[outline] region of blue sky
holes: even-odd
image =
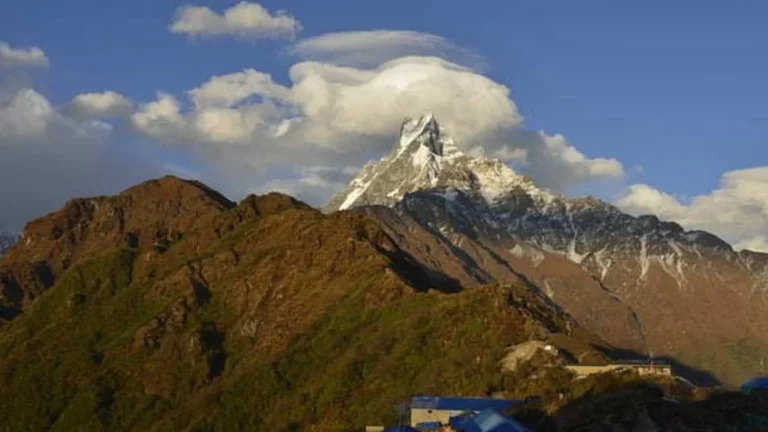
[[[302,26],[296,37],[191,36],[168,31],[178,8],[188,5],[205,6],[218,13],[237,4],[231,1],[184,2],[139,0],[125,3],[84,0],[69,2],[38,1],[4,2],[0,7],[0,40],[14,48],[39,47],[50,60],[47,68],[0,71],[0,78],[27,83],[58,108],[80,93],[114,91],[140,106],[157,99],[156,91],[167,92],[187,104],[185,93],[212,78],[251,69],[271,75],[277,84],[290,88],[289,68],[304,59],[290,52],[295,43],[337,31],[399,30],[440,36],[455,49],[468,49],[485,60],[470,65],[478,74],[512,90],[509,96],[525,119],[524,129],[562,135],[585,157],[615,159],[623,165],[622,177],[575,182],[564,191],[573,194],[588,191],[614,201],[635,212],[653,212],[742,241],[763,237],[768,221],[747,219],[759,226],[746,237],[732,234],[722,221],[702,221],[690,214],[697,209],[697,197],[717,202],[724,189],[733,200],[744,181],[754,188],[755,171],[731,187],[723,184],[725,173],[768,165],[768,79],[768,32],[764,24],[768,3],[740,1],[738,6],[709,1],[647,2],[485,1],[481,2],[389,0],[385,2],[340,0],[317,2],[284,0],[259,2],[268,11],[284,10]],[[241,191],[231,185],[245,182],[252,190],[257,183],[288,180],[292,157],[272,160],[270,168],[248,179],[246,166],[208,169],[227,157],[224,150],[197,152],[180,145],[156,145],[159,136],[133,133],[128,121],[109,119],[116,131],[110,152],[131,161],[148,158],[197,174],[235,195]],[[377,145],[345,161],[352,165],[381,154],[385,147]],[[763,211],[761,202],[748,204],[744,212],[751,217]],[[644,194],[635,185],[648,187]],[[221,175],[234,170],[238,176]],[[347,136],[336,139],[362,140]]]

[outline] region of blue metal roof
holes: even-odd
[[[411,408],[459,411],[482,411],[488,409],[493,409],[499,411],[503,411],[516,404],[523,403],[521,401],[505,399],[487,398],[473,398],[418,396],[411,399]]]
[[[461,423],[451,425],[465,432],[528,432],[528,429],[512,419],[503,416],[491,409],[487,409],[473,416],[462,419]]]
[[[383,430],[385,431],[382,432],[421,432],[416,429],[409,426],[403,425],[397,425],[395,426],[391,426]]]
[[[768,389],[768,377],[757,377],[752,379],[751,379],[744,383],[741,388],[742,391],[747,391],[759,389]]]

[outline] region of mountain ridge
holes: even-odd
[[[545,296],[521,284],[487,285],[457,292],[446,279],[434,278],[371,217],[355,212],[322,213],[284,194],[250,196],[235,204],[192,183],[169,177],[144,183],[115,196],[73,200],[62,209],[28,224],[21,241],[0,262],[0,305],[13,310],[0,325],[0,430],[296,430],[354,430],[373,423],[397,421],[392,406],[416,393],[479,395],[511,388],[524,376],[504,378],[498,366],[510,346],[532,340],[549,340],[575,359],[605,363],[610,346],[588,331]],[[40,274],[27,274],[34,265]]]
[[[440,159],[429,181],[420,175],[425,166],[413,162],[413,154],[443,147],[438,141],[449,135],[430,115],[415,124],[432,124],[431,130],[418,136],[410,134],[396,142],[392,152],[377,163],[369,164],[324,210],[339,209],[339,201],[375,217],[396,240],[429,268],[442,270],[466,286],[494,282],[527,280],[607,341],[635,351],[679,357],[699,367],[710,368],[732,384],[759,371],[768,356],[768,338],[761,335],[761,326],[768,326],[768,255],[747,251],[735,252],[731,245],[711,233],[685,230],[675,222],[664,222],[653,216],[630,216],[609,204],[591,197],[570,199],[542,190],[498,160],[468,157],[460,153],[446,162]],[[727,354],[715,356],[718,345],[730,347]],[[719,324],[700,320],[704,315],[721,320]],[[442,263],[429,256],[440,251]],[[430,243],[430,251],[420,250]],[[734,363],[737,356],[743,364]]]
[[[546,212],[553,203],[569,209],[601,208],[607,213],[624,215],[637,220],[642,225],[662,225],[666,231],[687,233],[691,238],[703,237],[708,245],[726,246],[732,249],[731,245],[712,234],[699,230],[686,231],[675,222],[663,222],[653,215],[630,216],[611,204],[591,196],[568,198],[536,186],[528,176],[518,174],[500,159],[480,157],[468,157],[458,149],[455,142],[430,112],[415,120],[406,117],[401,128],[400,137],[390,153],[377,162],[372,161],[366,164],[357,176],[350,181],[350,185],[332,197],[323,208],[326,212],[345,210],[365,205],[378,205],[393,206],[409,194],[430,190],[449,198],[458,192],[483,198],[489,207],[504,207],[505,201],[514,201],[527,198],[533,199],[539,206],[539,212]],[[382,177],[387,175],[393,164],[400,164],[402,157],[407,155],[415,170],[411,172],[400,170],[393,184],[380,186],[385,190],[384,194],[373,194],[368,192],[373,182],[382,183]],[[459,167],[442,167],[442,160],[456,163]],[[428,182],[419,174],[427,168]],[[443,148],[450,149],[445,157]],[[411,187],[401,191],[403,185]],[[456,175],[455,171],[461,171],[461,175]]]

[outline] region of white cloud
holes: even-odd
[[[404,116],[416,116],[429,109],[449,126],[453,134],[460,140],[472,140],[502,127],[516,127],[523,121],[506,87],[467,69],[437,58],[409,57],[390,62],[373,69],[346,68],[317,62],[298,63],[290,69],[292,85],[287,87],[275,83],[268,75],[253,70],[213,77],[199,87],[187,92],[191,103],[185,107],[171,95],[161,93],[156,101],[142,105],[131,118],[134,126],[148,135],[170,142],[187,142],[208,146],[212,144],[248,146],[255,152],[261,152],[259,159],[264,162],[289,152],[327,152],[335,154],[350,153],[357,156],[386,151]],[[273,154],[263,158],[266,149]]]
[[[304,117],[311,125],[311,134],[326,145],[332,145],[339,134],[346,134],[392,136],[403,118],[417,116],[426,111],[430,111],[447,126],[459,142],[467,142],[501,128],[519,126],[523,120],[515,103],[510,99],[507,87],[468,69],[435,57],[405,57],[382,64],[374,69],[344,68],[323,63],[311,62],[299,63],[291,68],[290,75],[293,82],[293,101],[299,106]]]
[[[628,212],[636,215],[651,214],[655,215],[665,220],[678,220],[685,217],[688,209],[673,196],[645,184],[636,184],[628,187],[620,198],[616,201],[616,205]]]
[[[44,134],[48,128],[54,113],[51,105],[46,98],[31,89],[21,89],[12,97],[8,103],[0,107],[0,139],[4,139],[8,142],[33,138]]]
[[[472,66],[478,69],[483,69],[487,67],[485,60],[477,54],[456,45],[443,37],[427,33],[412,31],[375,30],[371,31],[350,31],[324,34],[297,42],[289,51],[303,59],[319,61],[343,66],[364,67],[373,67],[397,58],[412,56],[438,56],[455,62]]]
[[[258,95],[271,98],[286,99],[290,97],[290,90],[275,83],[269,74],[262,73],[252,69],[247,69],[242,72],[213,77],[201,86],[188,92],[191,99],[197,108],[212,107],[231,107],[254,95]]]
[[[135,127],[142,132],[157,139],[168,141],[184,139],[186,134],[187,121],[180,113],[181,106],[175,97],[166,93],[158,92],[156,101],[151,102],[141,105],[137,111],[131,116],[131,120]]]
[[[388,151],[392,145],[402,119],[431,111],[450,132],[464,150],[472,154],[485,154],[523,165],[529,175],[542,185],[558,190],[595,179],[624,177],[623,166],[616,159],[589,158],[560,136],[526,130],[523,119],[507,87],[471,69],[434,57],[402,57],[371,68],[347,67],[312,61],[298,63],[289,69],[290,84],[277,84],[269,75],[252,69],[214,77],[187,92],[187,101],[181,101],[168,94],[160,93],[156,101],[144,104],[131,116],[132,125],[142,133],[168,143],[192,145],[199,155],[219,166],[219,171],[246,173],[252,178],[277,179],[266,174],[272,166],[336,166],[359,165]],[[291,178],[278,177],[274,186],[310,188],[308,173],[294,172]]]
[[[290,177],[271,180],[256,188],[251,189],[249,193],[263,194],[274,191],[290,195],[313,205],[320,206],[324,204],[328,197],[345,187],[350,177],[356,175],[361,167],[353,166],[336,167],[332,166],[311,166],[295,168],[290,172]]]
[[[151,163],[121,153],[119,157],[111,152],[112,131],[110,126],[97,121],[79,121],[59,113],[45,96],[30,88],[4,88],[0,83],[0,93],[9,93],[8,97],[0,99],[0,183],[0,223],[19,230],[22,224],[28,220],[54,210],[74,196],[83,196],[113,193],[136,182],[158,174],[160,170],[154,170]]]
[[[508,144],[503,144],[502,146],[494,150],[490,154],[491,157],[505,161],[505,162],[521,164],[523,165],[528,164],[528,150],[525,148],[513,147]]]
[[[556,189],[595,178],[623,176],[623,166],[613,159],[589,159],[561,136],[525,130],[524,120],[507,87],[477,71],[477,62],[449,61],[441,57],[472,59],[472,54],[437,36],[414,32],[376,31],[329,34],[303,41],[292,48],[295,55],[320,61],[303,61],[290,67],[288,83],[279,83],[266,73],[251,69],[213,77],[179,96],[159,91],[155,100],[134,105],[127,97],[111,91],[79,94],[59,110],[26,83],[7,81],[0,84],[0,184],[27,183],[17,188],[0,188],[0,202],[14,202],[24,195],[24,205],[0,215],[17,225],[21,218],[55,208],[52,204],[74,195],[111,192],[110,185],[167,171],[185,172],[182,165],[126,161],[123,153],[116,157],[109,144],[124,130],[98,120],[111,117],[127,117],[133,131],[177,148],[161,150],[162,155],[192,149],[202,176],[235,197],[249,189],[278,188],[317,204],[342,187],[361,165],[390,151],[402,119],[432,111],[466,152],[487,154],[524,166],[535,180]],[[245,38],[292,38],[301,27],[297,21],[282,11],[272,14],[258,4],[242,2],[218,14],[205,7],[191,6],[180,8],[170,30],[194,36],[232,35]],[[48,61],[40,49],[14,50],[1,44],[4,65],[44,65]]]
[[[564,136],[558,134],[550,136],[540,130],[538,134],[544,145],[532,147],[534,155],[530,157],[532,165],[536,165],[536,170],[546,170],[542,172],[534,172],[534,178],[550,176],[550,179],[542,178],[542,185],[559,189],[564,189],[570,182],[578,183],[597,178],[623,178],[625,174],[622,164],[617,159],[596,158],[592,159],[588,158],[567,141]]]
[[[97,121],[80,122],[72,120],[58,112],[44,96],[31,88],[24,88],[15,92],[8,102],[0,104],[0,145],[7,147],[13,146],[20,147],[26,146],[45,145],[43,141],[49,139],[53,141],[70,137],[75,138],[84,138],[88,140],[97,140],[102,138],[111,131],[111,126]]]
[[[116,117],[123,117],[129,115],[133,110],[133,103],[127,98],[113,91],[106,91],[99,93],[84,93],[76,95],[68,105],[62,110],[65,114],[74,118],[83,120]]]
[[[733,246],[738,250],[749,250],[753,251],[758,252],[768,253],[768,237],[764,236],[759,236],[751,238],[741,241]]]
[[[623,166],[617,159],[589,158],[570,143],[561,134],[549,135],[542,131],[531,131],[521,127],[501,128],[497,133],[474,141],[475,145],[469,149],[468,154],[474,157],[492,157],[521,167],[533,180],[538,186],[564,193],[570,188],[595,180],[623,179],[626,174]]]
[[[211,94],[204,96],[201,90],[218,78],[214,78],[207,84],[188,93],[199,102],[191,112],[181,113],[182,107],[178,100],[171,95],[160,92],[156,101],[141,105],[131,117],[132,125],[142,133],[172,144],[195,144],[209,147],[219,144],[228,145],[253,145],[258,139],[275,137],[285,126],[280,109],[271,100],[228,106],[240,97],[233,94],[228,97],[223,95],[218,99]],[[225,81],[229,78],[225,76],[221,78]]]
[[[186,34],[192,36],[202,36],[207,37],[229,35],[251,40],[262,39],[295,39],[302,25],[285,11],[278,11],[273,14],[258,3],[241,2],[225,10],[220,14],[207,7],[189,5],[178,8],[173,23],[169,26],[170,32]]]
[[[764,241],[768,232],[768,166],[726,172],[722,177],[720,187],[708,193],[694,197],[689,203],[683,203],[672,196],[647,185],[636,185],[629,187],[622,197],[616,201],[616,205],[626,211],[636,214],[656,214],[665,219],[676,221],[688,229],[697,229],[706,230],[721,236],[732,243],[738,248],[757,248],[768,251],[764,246]]]
[[[37,47],[21,48],[12,48],[8,43],[0,41],[0,69],[9,68],[47,68],[49,65],[49,60],[43,50]]]
[[[31,88],[19,89],[8,102],[0,105],[0,144],[6,147],[15,146],[20,147],[24,146],[47,145],[46,140],[53,142],[58,139],[75,138],[84,138],[88,140],[96,140],[102,138],[111,131],[111,127],[103,123],[96,121],[81,122],[73,120],[56,111],[47,98]]]

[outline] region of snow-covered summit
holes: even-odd
[[[326,207],[327,211],[342,210],[365,205],[380,205],[393,206],[409,193],[435,188],[453,188],[477,198],[484,199],[489,206],[507,195],[521,190],[538,202],[546,203],[558,198],[554,194],[538,188],[526,177],[518,174],[499,159],[471,158],[461,152],[452,138],[430,112],[416,119],[406,118],[402,124],[399,137],[391,153],[379,161],[367,164],[345,189],[331,199]]]
[[[398,156],[409,149],[410,146],[419,145],[425,147],[425,151],[443,157],[451,158],[460,156],[462,155],[456,146],[454,141],[437,122],[432,113],[426,113],[417,119],[405,118],[402,124],[397,152]]]

